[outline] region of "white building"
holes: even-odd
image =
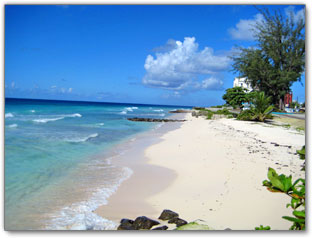
[[[247,89],[247,92],[249,92],[253,90],[252,86],[251,88],[251,83],[249,82],[247,78],[235,78],[233,83],[233,87],[241,87]]]

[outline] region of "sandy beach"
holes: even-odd
[[[212,229],[221,230],[228,228],[235,230],[251,230],[260,225],[270,225],[272,230],[288,230],[291,224],[280,217],[291,214],[291,209],[287,209],[286,205],[290,200],[286,195],[268,192],[262,185],[262,181],[267,178],[267,171],[270,166],[279,173],[292,174],[294,179],[305,176],[304,172],[300,171],[302,163],[295,151],[305,144],[305,133],[288,128],[253,122],[240,121],[232,119],[207,120],[203,118],[195,118],[189,113],[184,115],[187,121],[182,123],[166,124],[168,130],[163,129],[150,141],[142,140],[141,145],[128,150],[127,159],[123,157],[118,158],[112,162],[129,167],[134,171],[132,176],[122,184],[115,194],[110,197],[107,205],[100,207],[96,212],[100,215],[117,223],[123,218],[134,219],[138,216],[144,215],[156,220],[164,208],[180,213],[180,217],[190,222],[199,219],[204,220]],[[174,124],[174,129],[168,129]]]

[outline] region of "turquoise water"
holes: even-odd
[[[57,101],[13,99],[6,99],[5,106],[5,227],[10,230],[21,229],[102,229],[109,228],[112,224],[108,221],[102,219],[91,213],[97,206],[105,204],[108,198],[117,188],[120,183],[131,175],[130,169],[114,167],[109,159],[103,160],[103,155],[108,154],[113,146],[134,137],[138,133],[154,128],[156,124],[128,121],[126,117],[141,117],[164,118],[169,115],[168,111],[180,107],[164,106],[124,104]],[[52,208],[62,212],[50,214]],[[78,200],[83,194],[87,194],[85,198]],[[87,186],[89,193],[85,191]]]

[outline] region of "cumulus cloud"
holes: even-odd
[[[218,74],[220,72],[228,69],[230,62],[229,57],[215,54],[212,48],[206,47],[202,50],[198,50],[198,43],[195,42],[195,37],[185,37],[183,42],[179,41],[174,41],[174,47],[171,39],[170,41],[171,49],[164,52],[160,52],[156,53],[156,58],[149,54],[146,59],[144,67],[147,72],[143,78],[143,83],[148,86],[172,90],[177,92],[183,90],[187,91],[188,90],[210,89],[209,84],[205,84],[198,79],[201,77],[205,77]],[[212,88],[216,90],[216,87]]]
[[[235,28],[230,28],[228,31],[232,38],[238,40],[254,40],[254,36],[253,26],[259,22],[263,21],[264,19],[263,15],[259,13],[252,18],[254,19],[242,19],[236,24]]]

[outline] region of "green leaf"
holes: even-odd
[[[273,168],[269,168],[268,171],[268,177],[271,182],[273,186],[274,187],[280,189],[282,191],[284,191],[284,186],[275,170]]]
[[[303,211],[293,211],[293,215],[297,217],[298,218],[305,219],[305,210],[301,210]]]
[[[292,217],[287,216],[283,216],[282,218],[292,222],[299,223],[305,223],[305,219],[300,219]]]

